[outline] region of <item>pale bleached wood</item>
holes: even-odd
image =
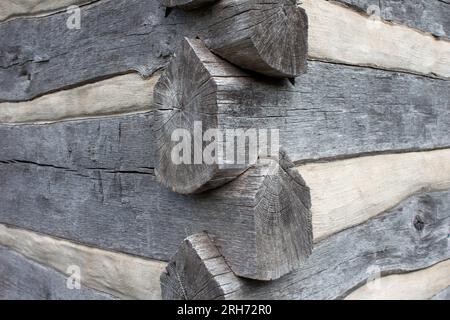
[[[194,38],[199,35],[208,17],[203,10],[188,13],[176,9],[165,18],[165,8],[157,0],[115,0],[83,7],[82,26],[80,30],[67,30],[62,27],[66,24],[67,14],[63,13],[39,18],[18,19],[0,24],[0,34],[2,34],[2,51],[0,62],[0,101],[16,101],[29,100],[43,94],[133,70],[140,72],[144,76],[152,75],[156,70],[165,67],[184,36]],[[339,61],[344,53],[345,62],[351,64],[361,63],[385,69],[402,67],[409,72],[420,73],[437,72],[442,69],[448,73],[448,42],[435,40],[412,29],[387,25],[383,34],[387,39],[382,38],[368,29],[370,19],[354,12],[350,9],[339,8],[328,15],[327,11],[323,11],[323,19],[312,11],[308,13],[310,17],[309,26],[312,32],[309,42],[310,52],[324,52],[324,60]],[[373,43],[374,48],[382,51],[369,51],[361,50],[361,43],[365,45]],[[398,35],[397,29],[405,36],[399,40],[390,35]],[[430,71],[430,62],[437,65]],[[353,17],[360,23],[355,27]],[[344,38],[343,34],[351,35],[348,40]],[[411,47],[412,40],[419,45]],[[438,57],[437,52],[442,52],[444,56]],[[317,0],[317,7],[324,0]],[[325,3],[334,9],[336,5]],[[327,36],[333,42],[326,42]],[[396,64],[396,60],[401,60],[400,65]],[[316,72],[311,67],[309,73]],[[308,11],[308,3],[305,2],[305,7]],[[124,14],[117,14],[120,9]],[[393,48],[400,49],[392,52]]]
[[[431,298],[445,289],[450,286],[450,259],[425,269],[409,273],[396,275],[391,275],[371,280],[366,284],[353,292],[344,299],[349,300],[423,300]]]
[[[450,248],[448,240],[448,230],[450,222],[450,191],[416,195],[404,201],[396,207],[360,225],[347,229],[320,242],[316,245],[311,256],[300,268],[277,280],[269,282],[250,281],[237,277],[231,272],[223,258],[217,255],[217,250],[207,236],[203,235],[188,238],[181,246],[161,278],[162,297],[174,299],[333,299],[341,299],[376,276],[395,273],[404,273],[427,268],[450,258]],[[444,272],[448,276],[448,262]],[[199,273],[191,273],[194,268]],[[206,287],[212,290],[202,290]],[[177,284],[176,279],[181,279]]]
[[[63,274],[67,274],[69,266],[76,266],[80,267],[82,285],[104,292],[123,299],[161,299],[159,276],[167,264],[159,261],[144,259],[128,255],[85,246],[68,241],[36,233],[31,231],[9,227],[5,225],[0,225],[0,245],[21,254],[27,258],[35,261],[46,267],[52,268]]]
[[[159,74],[144,80],[139,74],[128,74],[78,87],[49,94],[31,101],[21,102],[10,102],[0,103],[0,123],[11,123],[15,124],[26,123],[46,123],[65,120],[71,120],[83,118],[106,116],[118,113],[124,114],[129,113],[150,111],[153,106],[153,88],[159,76]]]
[[[23,256],[0,245],[0,300],[107,300],[118,299],[113,296],[90,288],[81,284],[80,289],[69,289],[67,286],[67,277],[51,268],[46,267],[24,257]]]
[[[21,16],[25,16],[30,15],[39,16],[52,13],[63,10],[72,5],[83,5],[94,2],[99,0],[2,0],[0,3],[0,21],[5,20],[12,17]]]
[[[309,56],[315,59],[404,71],[448,78],[450,77],[450,42],[445,40],[438,40],[434,37],[404,26],[391,24],[365,16],[336,4],[322,0],[303,0],[301,6],[306,10],[310,23],[308,45],[309,43]]]
[[[450,188],[450,149],[433,151],[371,156],[323,163],[312,163],[296,167],[311,189],[314,239],[317,241],[332,234],[362,222],[396,205],[413,194],[426,190],[445,190]]]

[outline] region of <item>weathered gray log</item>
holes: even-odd
[[[281,0],[277,1],[265,0],[221,0],[207,11],[209,18],[204,29],[200,33],[200,37],[205,40],[206,45],[217,54],[223,58],[243,68],[274,77],[295,77],[305,72],[307,55],[308,21],[305,11],[297,5],[296,0]]]
[[[68,280],[66,276],[50,268],[45,267],[1,246],[0,247],[0,300],[13,300],[17,299],[22,300],[98,300],[106,300],[117,299],[110,295],[93,289],[91,289],[83,286],[81,273],[81,289],[68,289],[67,284]]]
[[[154,90],[154,103],[158,111],[155,118],[156,122],[155,126],[158,156],[156,173],[161,182],[172,190],[184,194],[198,193],[224,184],[234,179],[255,163],[259,156],[258,131],[254,132],[254,140],[250,135],[247,143],[245,135],[241,144],[235,143],[236,129],[241,129],[243,135],[247,129],[256,128],[255,122],[248,123],[246,127],[237,127],[233,115],[243,116],[245,111],[255,113],[260,105],[264,106],[261,110],[269,110],[272,106],[276,109],[274,98],[263,100],[258,97],[258,92],[265,90],[277,97],[277,91],[288,89],[288,81],[279,81],[272,83],[257,80],[228,63],[213,55],[200,40],[185,39],[180,51],[157,83]],[[208,130],[218,130],[215,136],[203,139]],[[181,141],[172,138],[176,130],[184,130],[180,136]],[[245,89],[249,87],[255,88],[249,100]],[[176,146],[183,142],[187,144],[181,154]],[[278,127],[267,127],[265,132],[266,138],[271,139],[269,130]],[[271,150],[275,157],[279,150]],[[269,155],[267,147],[264,154]],[[207,147],[210,151],[206,155]],[[175,157],[184,157],[176,160]],[[232,151],[231,157],[228,152]]]
[[[450,2],[446,0],[410,0],[406,1],[390,0],[336,0],[339,2],[346,4],[363,11],[369,15],[373,15],[387,21],[391,21],[427,32],[439,37],[450,38]]]
[[[2,45],[0,49],[0,101],[16,101],[27,100],[46,93],[101,79],[135,70],[147,77],[165,66],[185,35],[193,39],[200,34],[209,18],[203,10],[186,13],[181,10],[175,10],[165,18],[165,8],[156,0],[117,0],[84,6],[82,11],[81,30],[71,30],[66,28],[66,23],[69,16],[65,13],[61,13],[39,18],[33,17],[8,21],[0,24],[0,33],[2,37]],[[317,72],[309,66],[310,74]],[[337,78],[336,84],[341,84],[341,78]]]
[[[244,154],[245,161],[237,163],[238,157],[227,158],[226,142],[234,142],[234,136],[225,135],[224,141],[218,139],[203,141],[203,135],[209,129],[219,129],[222,133],[229,129],[242,129],[242,136],[247,129],[254,129],[255,133],[279,130],[280,143],[288,152],[293,161],[347,154],[400,149],[416,149],[437,147],[432,140],[440,140],[444,146],[449,145],[450,128],[443,124],[450,125],[449,106],[449,83],[445,81],[426,79],[416,76],[357,68],[311,63],[310,73],[299,78],[295,87],[287,80],[269,80],[253,77],[210,53],[200,40],[185,40],[179,54],[172,62],[155,87],[154,94],[155,107],[158,108],[155,127],[157,132],[158,150],[157,174],[163,184],[176,192],[187,194],[199,192],[222,185],[232,180],[252,165],[252,154],[262,151],[255,139],[239,147],[238,153]],[[186,130],[186,137],[181,137],[189,145],[187,163],[175,162],[173,153],[180,141],[172,136],[176,129]],[[216,152],[216,159],[212,164],[203,159],[203,151],[209,144]],[[444,135],[427,134],[424,130],[436,129]],[[200,155],[195,154],[196,143],[200,150]],[[436,113],[429,114],[428,108],[435,109]],[[195,123],[200,123],[200,129],[196,129]],[[250,144],[258,145],[251,150]],[[333,71],[342,68],[339,74]],[[342,144],[346,145],[345,149],[339,148]]]
[[[161,3],[165,6],[171,8],[176,7],[180,8],[184,10],[192,10],[196,9],[213,4],[213,3],[219,1],[217,0],[161,0]]]
[[[111,119],[102,125],[102,120],[82,121],[77,124],[64,122],[40,133],[43,140],[58,137],[62,139],[51,144],[60,151],[52,154],[50,145],[38,147],[43,156],[39,161],[50,160],[43,157],[54,157],[53,165],[14,158],[0,165],[1,187],[5,189],[0,216],[2,222],[110,249],[118,250],[162,260],[167,259],[175,252],[176,246],[187,235],[204,230],[209,231],[236,273],[245,277],[268,280],[280,277],[298,266],[311,251],[312,239],[309,190],[289,161],[281,157],[279,166],[275,161],[261,162],[238,179],[218,191],[191,198],[179,196],[161,188],[156,181],[148,164],[151,160],[151,148],[140,150],[151,135],[144,115],[123,118],[119,123]],[[27,128],[39,131],[39,126],[9,127],[18,135],[28,135]],[[8,148],[13,145],[4,146],[2,156],[14,151]],[[17,200],[22,191],[27,191],[23,202]],[[82,141],[80,137],[89,137],[87,141]],[[62,218],[60,222],[54,222],[56,217]],[[101,233],[96,226],[103,225]],[[42,181],[48,179],[51,186]],[[69,143],[64,139],[75,139]],[[83,163],[82,167],[73,164]]]
[[[450,191],[438,193],[432,193],[417,195],[405,201],[396,207],[365,223],[334,235],[316,244],[312,255],[299,269],[278,280],[264,283],[246,280],[235,276],[206,234],[195,235],[185,240],[161,277],[162,297],[166,299],[339,299],[344,297],[367,281],[375,276],[419,270],[450,258],[450,248],[448,240],[448,229],[450,225]]]

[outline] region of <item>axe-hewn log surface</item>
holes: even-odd
[[[170,8],[176,7],[185,10],[192,10],[200,8],[206,6],[210,5],[218,1],[219,0],[160,0],[163,5]]]
[[[180,299],[342,299],[373,277],[389,274],[409,272],[429,267],[450,257],[450,248],[448,240],[448,229],[450,222],[450,191],[439,193],[426,193],[412,197],[394,208],[363,224],[338,233],[318,243],[306,263],[297,270],[275,281],[263,283],[235,277],[222,258],[217,255],[217,250],[204,234],[189,238],[184,242],[161,278],[162,298]],[[195,269],[200,271],[194,274],[188,272]],[[181,280],[176,284],[176,278]],[[189,274],[184,274],[185,269]]]
[[[293,166],[286,161],[262,163],[244,173],[241,177],[220,190],[197,197],[185,197],[172,193],[160,186],[153,174],[152,148],[149,138],[153,137],[147,115],[137,115],[120,118],[89,120],[40,126],[11,126],[5,129],[5,136],[23,136],[33,148],[16,148],[10,143],[2,143],[3,156],[17,155],[1,163],[0,167],[2,179],[0,183],[5,192],[2,202],[0,221],[29,229],[102,247],[164,260],[169,259],[183,239],[194,232],[209,231],[237,274],[255,279],[268,279],[277,278],[293,269],[310,253],[312,242],[309,191]],[[27,139],[37,138],[33,143]],[[97,232],[100,225],[103,232]],[[37,149],[40,154],[35,159]]]
[[[76,300],[109,300],[116,299],[112,296],[83,286],[79,289],[74,288],[70,289],[67,285],[68,280],[66,276],[50,268],[41,265],[1,246],[0,247],[0,300]]]
[[[432,34],[436,36],[446,38],[450,37],[450,1],[446,0],[410,0],[406,1],[388,0],[332,0],[345,4],[362,11],[376,18],[378,17],[384,20],[406,25]]]
[[[0,101],[15,101],[28,100],[46,93],[83,84],[131,71],[137,71],[146,76],[152,75],[155,71],[166,66],[174,52],[185,36],[192,38],[202,34],[210,16],[206,14],[213,8],[198,10],[187,13],[181,10],[174,10],[165,18],[165,7],[156,0],[118,0],[97,2],[83,7],[81,13],[81,30],[69,29],[66,24],[69,17],[65,12],[38,18],[16,19],[1,23],[2,45],[0,49]],[[416,57],[412,48],[410,54],[402,52],[403,57],[412,59],[411,67],[406,67],[409,71],[421,73],[412,67],[427,57]],[[341,41],[336,49],[337,53],[352,51],[359,43]],[[390,62],[390,55],[376,54],[381,68],[393,65],[389,63],[385,65],[379,55]],[[371,59],[371,52],[363,58],[364,64],[378,67]],[[344,24],[342,28],[352,28],[340,19],[336,19]],[[332,61],[336,60],[334,55],[323,58]],[[224,33],[234,34],[225,28]],[[273,37],[280,38],[279,32]],[[321,46],[328,43],[320,43]],[[289,54],[291,58],[295,55]]]

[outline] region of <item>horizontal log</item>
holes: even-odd
[[[331,162],[306,164],[296,167],[311,189],[314,238],[316,242],[332,234],[352,226],[359,224],[396,205],[405,199],[424,190],[429,191],[445,190],[450,189],[450,150],[445,149],[435,151],[369,156]]]
[[[234,276],[223,258],[217,255],[217,250],[207,236],[200,234],[185,240],[161,277],[162,297],[174,299],[327,299],[338,299],[343,298],[375,276],[396,273],[404,273],[429,267],[450,257],[450,249],[448,243],[448,229],[450,221],[450,191],[438,193],[428,193],[414,196],[389,211],[358,226],[345,230],[318,243],[309,259],[300,268],[278,280],[264,283],[246,280]]]
[[[3,0],[0,4],[0,21],[15,17],[24,16],[30,15],[39,16],[56,12],[62,10],[64,10],[71,5],[83,5],[97,1],[98,0],[30,0]]]
[[[346,299],[351,300],[422,300],[429,299],[438,294],[443,290],[450,286],[450,259],[425,269],[404,274],[395,275],[391,275],[375,279],[370,281],[350,294]]]
[[[385,0],[334,0],[350,6],[369,14],[373,14],[384,20],[406,25],[432,34],[438,37],[450,37],[450,2],[447,0],[411,0],[407,1]]]
[[[60,273],[50,268],[38,264],[12,251],[0,246],[0,300],[107,300],[116,299],[112,296],[83,286],[79,289],[69,289],[67,285],[68,278]]]
[[[372,107],[384,109],[393,107],[397,99],[405,99],[419,108],[423,108],[423,88],[413,93],[418,100],[414,102],[410,87],[402,87],[407,84],[417,87],[416,81],[425,79],[403,74],[401,81],[368,77],[360,73],[363,69],[356,70],[349,68],[344,71],[356,71],[361,82],[351,84],[361,86],[364,80],[367,85],[360,94],[367,104],[356,110],[354,103],[356,94],[354,87],[347,84],[336,90],[335,83],[348,75],[341,72],[332,82],[319,67],[321,76],[319,81],[312,71],[294,88],[288,80],[271,82],[253,78],[210,53],[200,40],[185,40],[180,51],[159,80],[155,88],[155,106],[158,110],[156,118],[158,161],[157,174],[163,184],[176,192],[187,194],[196,193],[225,184],[245,171],[259,155],[259,150],[268,155],[268,146],[263,150],[256,137],[260,130],[268,131],[279,130],[280,142],[294,161],[301,161],[310,152],[337,155],[338,144],[347,146],[339,153],[350,153],[352,148],[361,148],[357,153],[383,150],[382,144],[390,143],[396,149],[409,142],[403,138],[408,130],[415,136],[417,129],[416,124],[404,123],[404,114],[411,114],[411,108],[393,117],[390,112],[400,112],[397,108],[388,112],[374,111]],[[227,130],[237,128],[245,130],[254,128],[255,134],[254,140],[249,136],[248,144],[237,145],[237,152],[244,161],[238,162],[235,153],[230,157],[228,153],[228,142],[232,141],[233,151],[236,146],[234,135],[226,134]],[[173,137],[176,130],[184,130],[182,138],[187,147],[183,147],[183,158],[177,162],[174,158],[174,150],[181,142]],[[448,101],[432,101],[438,109],[443,108],[437,118],[450,118],[448,112]],[[380,86],[378,94],[385,97],[384,101],[367,92],[369,83],[373,81]],[[404,96],[397,91],[392,100],[383,93],[387,85],[396,86],[397,90],[405,90]],[[206,147],[212,146],[216,156],[210,164],[203,158]],[[205,133],[211,129],[219,129],[221,137],[205,141]],[[435,84],[443,86],[437,96],[448,96],[448,84],[440,79]],[[322,94],[332,90],[340,97],[328,106],[327,101],[336,99],[334,95],[328,100]],[[330,141],[330,126],[336,130],[339,141]],[[309,97],[303,90],[317,97],[308,106],[304,103]],[[179,71],[188,64],[193,70],[180,75]],[[445,144],[449,143],[448,128],[443,128]],[[349,99],[342,99],[343,92],[348,92]],[[319,113],[319,120],[315,111],[323,108],[323,113]],[[321,140],[320,132],[326,132],[325,139]],[[316,66],[327,66],[320,64],[309,67],[314,72]],[[310,116],[312,129],[306,122]],[[414,121],[422,122],[413,113]],[[323,88],[314,85],[321,81]],[[315,106],[320,99],[321,107]],[[410,144],[406,149],[417,147]],[[366,141],[361,146],[360,138]],[[301,150],[304,145],[310,150]],[[201,127],[197,128],[195,123],[200,123]],[[405,109],[405,104],[397,107]],[[376,134],[366,131],[376,130]],[[418,143],[413,138],[410,143]],[[309,108],[312,113],[304,112]],[[382,134],[386,139],[380,140]],[[431,141],[427,136],[427,144]]]
[[[166,18],[165,9],[157,0],[118,0],[105,2],[100,5],[86,5],[82,11],[82,26],[80,30],[65,29],[68,14],[64,13],[41,18],[18,19],[1,24],[2,43],[0,65],[0,101],[17,101],[28,100],[50,92],[98,80],[134,70],[145,76],[152,75],[156,70],[164,68],[184,37],[195,38],[201,31],[209,17],[203,10],[187,13],[176,9]],[[321,25],[315,26],[314,11],[309,12],[306,1],[304,7],[311,18],[309,22],[309,52],[324,52],[323,59],[329,61],[341,61],[344,57],[346,63],[368,65],[387,69],[401,66],[410,72],[427,73],[434,72],[438,77],[442,64],[448,72],[448,42],[440,41],[411,29],[406,29],[389,25],[381,28],[383,32],[376,43],[383,43],[387,45],[372,46],[370,51],[360,50],[362,42],[367,44],[370,23],[371,19],[360,16],[348,9],[338,7],[339,15],[334,10],[332,15],[322,14],[332,20],[319,20]],[[400,60],[399,51],[392,51],[392,34],[398,34],[397,29],[405,30],[405,40],[395,42],[393,47],[402,46],[400,65],[396,65],[395,59]],[[357,16],[356,20],[360,22],[359,31],[365,38],[355,37],[359,33],[354,27],[353,15]],[[407,47],[412,43],[406,39],[415,39],[416,47]],[[331,37],[332,42],[314,41]],[[351,38],[342,40],[343,34],[352,34]],[[322,25],[335,26],[331,31]],[[338,6],[331,4],[326,4],[328,9]],[[351,55],[352,51],[359,54],[354,59]],[[436,56],[437,52],[444,52],[440,57]]]
[[[166,264],[160,261],[143,259],[137,257],[86,246],[26,230],[0,225],[0,246],[16,252],[42,265],[56,270],[62,274],[67,274],[69,266],[79,266],[81,274],[81,284],[122,299],[161,299],[159,279],[161,273]]]
[[[433,76],[450,78],[450,41],[437,40],[433,37],[400,25],[391,25],[375,19],[371,19],[358,13],[327,1],[317,0],[304,0],[302,5],[307,13],[310,21],[309,42],[309,57],[320,60],[330,60],[341,63],[352,64],[418,73]]]
[[[283,168],[271,163],[258,165],[219,191],[192,198],[182,197],[160,187],[150,172],[118,171],[103,169],[72,169],[28,163],[17,162],[0,166],[1,185],[6,191],[1,197],[2,206],[0,217],[1,222],[106,249],[119,251],[161,260],[168,260],[178,245],[187,235],[204,230],[209,231],[236,274],[246,277],[267,280],[280,277],[298,266],[310,253],[312,245],[311,219],[309,209],[309,190],[300,184],[300,177],[293,168]],[[96,226],[102,225],[101,232]]]
[[[25,123],[45,123],[59,121],[112,115],[118,113],[130,113],[148,111],[152,109],[153,99],[153,88],[158,78],[158,74],[145,80],[137,74],[128,74],[66,90],[61,91],[38,98],[31,101],[21,102],[10,102],[0,103],[0,123],[12,123],[16,124]]]

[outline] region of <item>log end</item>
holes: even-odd
[[[162,298],[166,300],[222,300],[226,298],[229,293],[239,286],[239,281],[234,275],[206,233],[201,233],[189,237],[185,239],[177,252],[167,266],[160,278]]]
[[[200,40],[185,39],[176,55],[155,86],[154,93],[154,102],[156,110],[154,120],[154,128],[158,154],[156,174],[162,184],[175,192],[183,194],[190,194],[199,193],[222,185],[234,179],[250,166],[246,164],[238,165],[227,165],[220,161],[218,151],[222,146],[214,137],[204,140],[206,133],[219,129],[218,90],[214,72],[221,72],[226,76],[242,72],[212,54]]]
[[[242,277],[259,280],[275,280],[298,268],[311,254],[313,245],[313,237],[311,215],[311,205],[310,190],[292,163],[283,152],[278,160],[268,159],[261,160],[255,167],[248,170],[238,179],[228,184],[224,188],[243,190],[248,193],[250,189],[255,189],[252,211],[254,226],[254,240],[239,248],[239,252],[235,252],[233,246],[227,246],[214,236],[210,235],[235,274]],[[223,188],[221,192],[227,192]]]
[[[240,67],[272,77],[283,78],[293,78],[306,72],[307,66],[308,42],[308,18],[303,8],[299,7],[295,0],[270,1],[266,0],[243,1],[233,0],[218,3],[217,7],[225,7],[217,10],[225,14],[216,13],[216,19],[220,22],[214,21],[205,42],[216,54]],[[232,7],[228,2],[236,2]]]

